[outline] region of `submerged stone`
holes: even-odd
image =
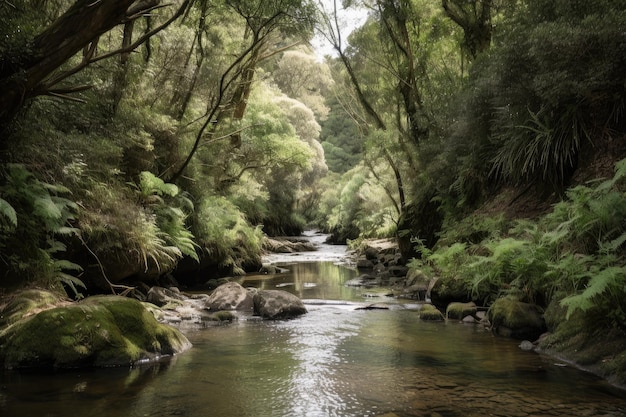
[[[161,356],[179,353],[191,347],[191,343],[178,330],[158,322],[151,313],[137,300],[116,296],[97,296],[88,298],[83,301],[49,309],[19,320],[0,331],[0,362],[4,368],[40,368],[44,367],[65,368],[88,367],[127,366],[139,361],[155,359]]]

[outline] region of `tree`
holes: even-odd
[[[491,17],[494,0],[442,0],[442,6],[447,16],[463,29],[464,35],[464,49],[469,53],[470,57],[474,59],[491,45],[492,33],[492,29]]]
[[[114,0],[103,2],[94,2],[90,0],[77,0],[73,5],[30,41],[28,50],[12,51],[20,55],[19,59],[5,55],[0,58],[0,132],[4,130],[27,100],[40,95],[50,95],[58,97],[65,97],[69,94],[84,90],[88,86],[69,86],[59,87],[59,83],[97,61],[116,55],[130,52],[167,26],[186,11],[193,0],[184,0],[179,6],[175,13],[161,24],[131,43],[126,36],[126,44],[122,44],[120,48],[98,55],[97,52],[100,36],[121,24],[128,24],[160,7],[160,0]],[[74,56],[82,50],[82,58],[79,63],[61,71],[58,70]]]
[[[224,3],[243,19],[245,26],[242,49],[237,52],[237,56],[223,71],[217,84],[217,90],[211,96],[203,122],[197,133],[192,147],[184,161],[171,176],[170,180],[174,181],[182,175],[203,142],[211,141],[216,131],[216,127],[219,123],[229,119],[234,126],[243,119],[246,109],[247,103],[252,87],[252,83],[257,66],[260,62],[283,50],[288,49],[291,45],[270,44],[271,37],[279,33],[290,35],[297,34],[304,37],[310,36],[314,7],[306,0],[276,0],[268,2],[261,0],[232,0]],[[229,136],[232,143],[236,148],[241,139],[240,132],[235,127]]]

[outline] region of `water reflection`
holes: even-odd
[[[344,300],[363,300],[362,290],[344,286],[343,283],[357,276],[357,270],[337,265],[329,261],[324,262],[280,263],[276,264],[287,271],[283,273],[272,275],[250,275],[245,278],[243,285],[266,290],[271,289],[279,289],[291,292],[303,299]]]
[[[400,309],[385,311],[355,310],[353,305],[308,305],[309,313],[295,320],[274,322],[242,320],[229,325],[189,331],[188,336],[194,345],[191,350],[166,362],[136,368],[42,374],[3,372],[0,377],[0,416],[108,416],[112,417],[175,416],[199,417],[204,416],[246,417],[283,416],[460,416],[626,416],[626,401],[624,393],[589,375],[568,367],[558,367],[548,358],[520,350],[515,341],[494,337],[482,328],[454,323],[425,323],[418,320],[415,311]],[[362,290],[343,287],[342,283],[354,277],[357,272],[328,263],[291,265],[288,274],[249,277],[245,284],[271,289],[280,285],[304,298],[319,298],[341,300],[362,300]]]

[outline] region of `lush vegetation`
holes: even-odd
[[[217,274],[239,274],[259,267],[264,235],[298,234],[306,227],[321,227],[339,241],[396,236],[410,265],[436,274],[454,296],[487,304],[503,296],[562,309],[562,319],[583,315],[587,321],[601,320],[605,328],[625,330],[624,210],[626,73],[625,2],[604,0],[467,0],[353,1],[343,6],[367,11],[368,19],[348,36],[335,4],[293,0],[180,0],[167,4],[118,0],[115,10],[89,6],[86,0],[0,2],[0,115],[2,174],[0,185],[0,261],[3,287],[33,284],[64,287],[70,292],[125,290],[123,280],[151,281],[170,273],[195,284]],[[321,61],[307,44],[316,33],[332,44],[335,53]],[[76,15],[93,24],[78,26]]]

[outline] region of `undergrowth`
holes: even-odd
[[[504,223],[495,219],[489,221],[472,219],[464,221],[456,232],[449,232],[432,251],[418,245],[422,258],[411,261],[410,267],[430,270],[444,280],[463,280],[472,299],[487,305],[502,296],[512,296],[522,301],[546,306],[556,300],[565,308],[567,319],[578,311],[598,317],[603,317],[609,327],[624,328],[626,321],[626,266],[624,260],[624,244],[626,240],[626,159],[616,164],[613,178],[577,186],[567,191],[566,199],[556,204],[551,212],[537,221],[519,220],[506,229],[501,228]],[[480,225],[480,234],[467,225]],[[471,231],[464,235],[461,230]],[[453,235],[459,241],[453,242]],[[477,241],[479,234],[483,240]]]

